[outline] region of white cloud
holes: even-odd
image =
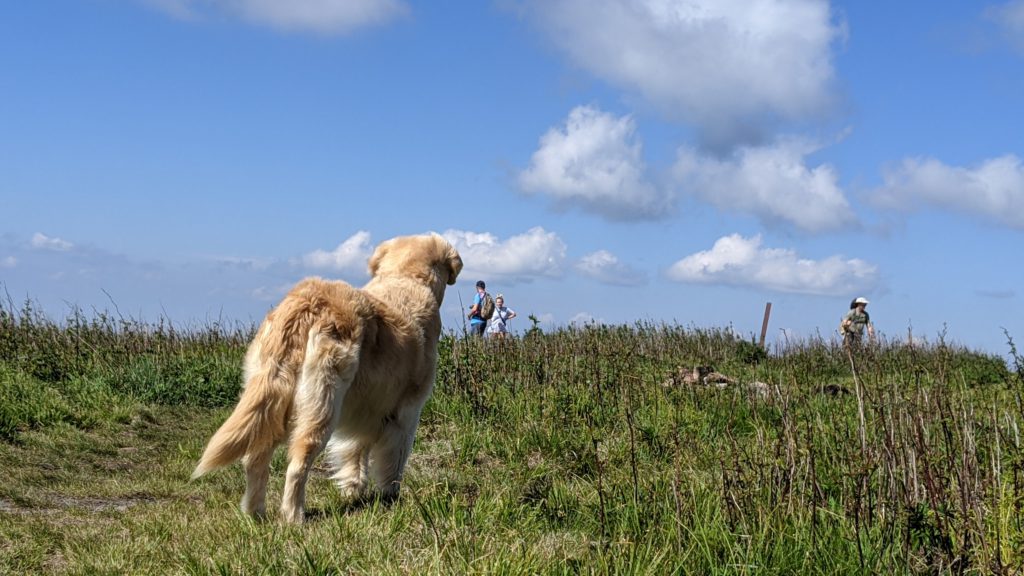
[[[830,108],[834,73],[830,46],[845,35],[844,27],[833,24],[829,3],[825,0],[541,0],[530,3],[530,15],[574,64],[617,87],[640,96],[675,117],[697,124],[707,139],[719,144],[743,142],[763,131],[762,121],[806,119]]]
[[[636,286],[646,282],[645,274],[624,263],[611,253],[604,250],[599,250],[583,257],[575,266],[576,271],[580,274],[606,284],[625,286]]]
[[[680,282],[754,287],[781,292],[826,295],[836,295],[865,291],[875,286],[878,280],[877,267],[859,259],[845,259],[840,256],[832,256],[822,260],[801,259],[793,250],[762,247],[761,236],[746,238],[735,234],[718,239],[711,249],[690,255],[672,265],[667,272],[668,278]]]
[[[370,245],[370,233],[366,231],[359,231],[341,243],[332,251],[316,250],[303,256],[301,260],[302,264],[310,268],[327,270],[362,276],[367,275],[367,267],[368,259],[372,254],[374,247]]]
[[[70,251],[74,246],[72,243],[56,237],[49,237],[41,233],[36,232],[31,239],[31,245],[34,249],[62,252]]]
[[[931,158],[907,158],[894,168],[884,171],[883,185],[873,193],[872,200],[880,207],[910,211],[928,205],[973,215],[987,221],[1017,229],[1024,229],[1024,165],[1018,156],[1010,154],[987,160],[974,167],[953,167]]]
[[[459,251],[464,263],[464,269],[459,277],[474,280],[483,279],[489,283],[494,280],[510,283],[529,282],[538,277],[560,277],[566,255],[566,245],[555,233],[549,232],[540,227],[534,227],[524,233],[501,241],[492,234],[457,230],[447,230],[442,235]]]
[[[635,124],[631,116],[616,117],[590,106],[580,106],[571,111],[563,128],[554,127],[541,137],[539,149],[532,156],[530,166],[519,174],[519,184],[524,192],[548,194],[560,208],[573,206],[615,220],[626,220],[656,217],[664,214],[672,201],[646,180],[644,164],[641,157],[642,145],[635,135]]]
[[[811,168],[806,165],[806,156],[818,149],[814,144],[798,138],[778,139],[773,145],[758,147],[740,147],[726,160],[702,155],[689,148],[680,148],[672,175],[686,193],[724,210],[750,214],[769,225],[788,224],[807,232],[815,233],[848,227],[857,220],[837,183],[838,177],[832,166],[824,164]]]
[[[13,256],[7,256],[0,260],[0,268],[12,268],[16,266],[18,262],[17,258]]]
[[[308,31],[326,34],[344,34],[359,28],[381,24],[409,13],[409,6],[402,0],[183,0],[144,0],[149,4],[177,18],[189,20],[195,20],[207,16],[207,11],[219,12],[257,24],[288,31]]]

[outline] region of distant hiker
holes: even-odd
[[[486,291],[486,284],[482,279],[476,282],[476,288],[477,292],[475,296],[468,315],[470,322],[470,333],[475,336],[483,336],[487,324],[487,320],[484,309],[490,296]]]
[[[487,327],[487,332],[488,337],[500,339],[506,337],[509,332],[508,322],[512,319],[516,317],[516,312],[505,306],[504,298],[502,294],[498,294],[495,298],[495,309]]]
[[[851,302],[849,311],[844,315],[839,328],[840,332],[843,336],[845,345],[859,345],[862,341],[865,330],[872,341],[874,337],[874,328],[866,308],[869,302],[865,297],[859,297]]]

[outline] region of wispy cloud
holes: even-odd
[[[555,233],[549,232],[540,227],[535,227],[521,234],[502,240],[492,234],[458,230],[447,230],[442,235],[459,251],[464,263],[464,269],[460,277],[472,280],[482,279],[486,281],[497,280],[511,284],[529,282],[538,277],[558,277],[562,275],[566,252],[566,245]]]
[[[253,258],[228,256],[226,257],[217,257],[212,260],[215,266],[226,269],[261,271],[266,271],[281,267],[282,263],[278,260],[270,258]]]
[[[606,284],[622,286],[636,286],[647,282],[646,274],[626,264],[613,254],[605,250],[599,250],[583,257],[574,267],[579,274]]]
[[[937,207],[974,216],[985,221],[1016,229],[1024,229],[1024,165],[1018,156],[1009,154],[986,161],[971,167],[950,166],[932,158],[909,158],[883,173],[883,185],[872,193],[871,198],[877,207],[911,212],[925,206]]]
[[[1024,0],[1013,0],[986,8],[984,14],[999,27],[1007,40],[1024,56]]]
[[[835,75],[831,50],[834,43],[845,38],[845,26],[834,23],[829,2],[821,0],[698,0],[683,2],[664,0],[536,0],[526,2],[526,12],[574,65],[619,88],[648,100],[669,115],[697,125],[707,142],[722,147],[759,140],[777,120],[803,120],[830,109]]]
[[[56,237],[50,237],[38,232],[32,236],[30,243],[33,249],[52,251],[63,252],[71,250],[74,246],[72,243]]]
[[[325,34],[345,34],[357,29],[382,24],[408,14],[410,9],[407,3],[400,0],[179,0],[143,0],[144,2],[177,18],[187,20],[199,20],[215,14],[223,14],[256,24],[287,31],[311,32]]]
[[[159,10],[175,18],[182,20],[191,20],[198,19],[198,14],[193,6],[197,0],[139,0],[144,4]]]
[[[319,249],[302,256],[301,262],[304,266],[314,269],[345,273],[350,275],[368,277],[367,262],[375,247],[370,244],[370,233],[366,231],[358,231],[329,252]]]
[[[286,283],[273,286],[260,286],[251,290],[250,295],[254,300],[264,302],[276,302],[282,299],[295,284],[290,283]]]
[[[1011,289],[1006,289],[1002,290],[996,289],[979,289],[974,292],[979,296],[992,299],[1001,300],[1006,300],[1016,298],[1016,291]]]
[[[263,310],[266,304],[276,302],[304,275],[312,271],[355,283],[367,277],[366,263],[371,251],[369,233],[360,231],[354,234],[333,250],[318,250],[291,258],[274,258],[219,256],[172,262],[149,258],[138,258],[88,245],[75,245],[62,239],[38,233],[26,239],[0,234],[0,269],[5,271],[3,280],[15,293],[23,286],[34,286],[30,297],[57,303],[55,310],[87,298],[83,305],[106,304],[108,292],[125,313],[152,315],[170,314],[179,319],[199,313],[206,307],[216,315],[226,311],[242,319],[254,310]]]
[[[550,197],[558,208],[574,207],[614,220],[634,220],[664,216],[672,200],[646,180],[641,141],[635,134],[635,124],[631,116],[617,117],[591,106],[580,106],[571,111],[563,127],[554,127],[541,137],[539,149],[532,156],[530,166],[519,174],[519,185],[524,192],[543,194]]]
[[[587,312],[580,312],[568,319],[567,324],[579,328],[594,325],[601,325],[605,324],[604,320],[593,315]]]
[[[777,139],[772,145],[757,147],[739,147],[727,160],[701,154],[690,148],[680,148],[672,175],[685,193],[711,204],[722,210],[751,214],[769,226],[793,226],[805,232],[818,233],[850,227],[856,219],[844,194],[838,185],[838,174],[829,164],[808,167],[805,158],[819,148],[814,143],[800,138]]]
[[[838,295],[869,290],[878,283],[877,267],[859,259],[846,259],[840,256],[833,256],[820,260],[801,258],[794,250],[763,247],[760,235],[749,238],[734,234],[718,239],[711,249],[693,254],[674,263],[667,271],[668,278],[679,282],[754,287],[781,292],[823,295]]]

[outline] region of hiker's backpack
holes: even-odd
[[[490,294],[485,292],[481,303],[480,314],[481,319],[488,320],[493,316],[495,309],[495,303],[493,298]]]

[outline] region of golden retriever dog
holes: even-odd
[[[240,505],[244,512],[259,517],[265,515],[267,485],[272,455],[277,445],[288,440],[288,461],[281,507],[282,520],[296,524],[305,521],[305,487],[313,461],[327,445],[326,458],[334,473],[333,478],[345,495],[357,497],[373,494],[388,500],[396,497],[423,406],[434,386],[441,322],[439,311],[447,285],[454,284],[464,264],[455,248],[438,234],[394,238],[379,245],[368,262],[371,279],[361,290],[343,282],[312,278],[300,281],[266,317],[248,349],[244,363],[244,388],[235,410],[212,437],[193,474],[193,479],[242,459],[246,477],[246,491]]]

